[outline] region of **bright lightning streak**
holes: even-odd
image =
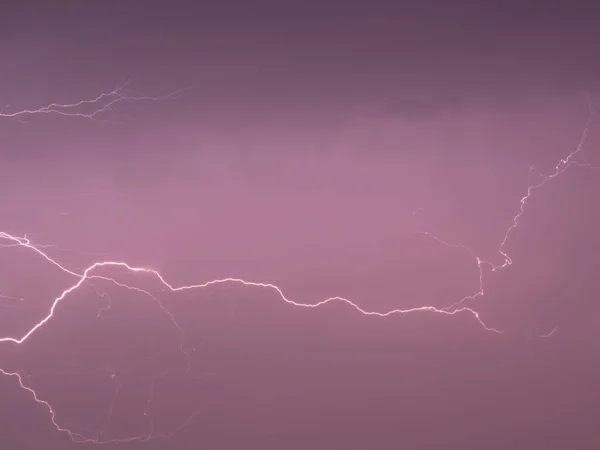
[[[177,328],[181,335],[180,349],[188,358],[188,370],[191,364],[190,358],[183,348],[184,333],[171,312],[154,296],[146,290],[119,282],[112,278],[101,274],[102,268],[111,267],[132,273],[150,275],[160,282],[163,287],[172,292],[199,289],[218,284],[235,283],[250,287],[271,290],[284,302],[293,307],[318,308],[328,303],[337,302],[345,304],[365,316],[383,317],[420,312],[425,312],[451,316],[463,313],[473,316],[484,330],[500,334],[500,331],[485,324],[476,310],[460,305],[484,295],[484,277],[483,266],[489,266],[492,273],[513,263],[504,249],[511,235],[518,226],[527,204],[534,192],[564,172],[573,165],[595,169],[596,167],[573,160],[584,148],[592,118],[592,108],[578,146],[555,166],[554,172],[549,175],[540,174],[542,181],[528,186],[525,196],[521,198],[519,211],[514,217],[499,246],[498,251],[504,260],[500,265],[481,260],[470,248],[463,245],[449,243],[427,232],[421,233],[448,247],[464,250],[473,258],[479,268],[479,283],[477,292],[461,299],[446,307],[423,306],[407,309],[394,309],[384,312],[367,310],[344,297],[331,297],[316,303],[299,303],[288,298],[280,287],[273,284],[234,278],[223,278],[196,284],[175,286],[166,281],[158,271],[150,268],[132,266],[122,261],[97,261],[81,271],[70,270],[43,250],[51,246],[34,245],[26,236],[22,237],[5,232],[0,232],[0,248],[19,247],[27,249],[76,280],[53,300],[48,314],[22,335],[18,337],[8,336],[0,337],[0,342],[18,345],[24,343],[38,330],[51,320],[59,303],[69,295],[77,291],[88,281],[103,280],[123,288],[140,292],[154,300]],[[128,95],[124,90],[125,84],[110,92],[101,94],[94,99],[65,104],[54,103],[37,109],[19,111],[10,113],[0,111],[0,118],[19,118],[42,114],[54,114],[92,119],[109,110],[119,102],[135,100],[171,98],[174,94],[164,97],[141,97]],[[171,436],[191,422],[200,412],[194,413],[183,423],[169,434],[154,433],[154,426],[148,409],[152,401],[157,380],[168,373],[167,371],[152,382],[144,415],[149,423],[148,434],[122,439],[103,440],[105,429],[97,433],[93,439],[59,425],[55,412],[51,405],[39,397],[35,390],[25,385],[23,372],[10,372],[0,368],[0,373],[16,378],[21,388],[28,392],[35,401],[46,408],[56,429],[69,435],[73,441],[94,443],[143,441],[155,438]],[[122,386],[117,371],[110,371],[110,378],[117,384],[106,421],[106,428],[111,420],[114,404]],[[548,333],[539,337],[550,337],[557,331],[557,326]],[[81,112],[82,107],[93,107],[91,112]],[[100,297],[109,297],[99,291],[94,287]]]
[[[406,309],[395,309],[385,312],[369,311],[362,308],[355,303],[343,297],[331,297],[314,304],[299,303],[287,298],[278,286],[268,283],[249,281],[238,278],[228,278],[218,279],[199,284],[176,286],[169,284],[160,273],[150,268],[136,267],[120,261],[103,261],[94,263],[79,274],[66,268],[23,238],[0,232],[0,239],[5,239],[22,246],[33,250],[65,273],[78,278],[77,282],[62,292],[54,301],[47,316],[45,317],[20,338],[6,337],[0,338],[0,342],[12,342],[18,344],[25,342],[34,332],[50,320],[58,303],[81,286],[86,280],[98,278],[113,282],[122,287],[139,291],[151,295],[146,291],[117,282],[111,278],[91,274],[96,269],[109,266],[122,268],[135,273],[143,273],[152,275],[158,279],[163,286],[173,292],[203,288],[216,284],[231,283],[236,283],[254,287],[267,288],[275,291],[284,302],[297,307],[316,308],[335,301],[343,302],[365,315],[384,317],[396,314],[401,314],[415,312],[433,312],[448,315],[454,315],[460,312],[467,312],[473,315],[486,330],[499,333],[499,331],[489,327],[481,320],[477,312],[469,308],[463,308],[452,310],[436,308],[432,306],[425,306]]]

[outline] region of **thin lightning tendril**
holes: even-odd
[[[29,116],[48,114],[93,119],[104,113],[113,111],[115,106],[121,103],[146,100],[152,100],[152,101],[173,99],[185,90],[182,89],[163,96],[154,97],[135,95],[127,91],[131,83],[131,79],[117,86],[113,91],[103,93],[92,99],[82,100],[71,103],[52,103],[36,109],[25,109],[12,112],[8,112],[4,110],[0,110],[0,118],[10,118],[22,120]],[[86,107],[92,110],[85,112]]]
[[[592,107],[578,146],[555,166],[555,170],[549,175],[539,174],[542,180],[527,187],[526,194],[520,200],[520,206],[498,247],[498,251],[504,261],[499,265],[481,259],[467,246],[450,243],[426,231],[420,233],[447,247],[466,251],[476,263],[479,271],[478,291],[445,307],[422,306],[406,309],[394,309],[384,312],[368,310],[343,297],[331,297],[316,303],[300,303],[287,298],[281,288],[273,284],[228,277],[197,284],[175,286],[166,281],[158,271],[150,268],[133,266],[123,261],[98,261],[80,271],[70,269],[48,254],[45,249],[55,246],[34,244],[27,238],[0,231],[0,248],[22,247],[76,280],[53,300],[48,314],[20,337],[0,336],[0,343],[19,345],[25,342],[51,320],[59,303],[69,295],[80,289],[87,282],[101,298],[108,299],[108,306],[98,311],[98,317],[110,308],[111,300],[109,294],[102,292],[93,284],[93,280],[101,280],[145,295],[154,301],[169,318],[180,334],[180,349],[187,359],[188,374],[191,374],[191,356],[184,346],[184,331],[172,313],[149,291],[120,282],[111,277],[102,274],[102,269],[109,267],[120,269],[126,272],[149,275],[155,279],[168,291],[175,292],[200,289],[219,284],[235,284],[272,291],[285,303],[293,307],[318,308],[332,302],[343,303],[365,316],[385,317],[412,313],[425,312],[449,316],[469,313],[485,331],[501,334],[501,331],[486,324],[477,311],[462,304],[468,301],[484,296],[484,266],[490,267],[492,273],[512,264],[512,260],[505,250],[509,238],[516,229],[534,192],[573,166],[597,169],[593,166],[575,161],[577,154],[581,152],[586,142],[593,115]],[[119,371],[107,369],[110,379],[115,383],[115,387],[103,430],[93,432],[94,438],[60,425],[52,405],[39,397],[36,391],[25,384],[26,374],[22,371],[11,372],[0,368],[0,373],[17,379],[19,386],[30,394],[34,401],[46,408],[57,431],[65,433],[75,442],[97,443],[142,441],[170,437],[186,426],[200,414],[200,409],[192,414],[182,423],[168,434],[156,433],[149,409],[153,400],[157,381],[173,371],[166,371],[152,380],[143,414],[148,423],[148,433],[134,437],[111,439],[104,438],[111,421],[116,400],[123,386]],[[0,118],[23,119],[34,115],[47,114],[93,119],[111,110],[119,103],[127,101],[154,100],[173,98],[174,94],[162,97],[132,96],[125,91],[128,82],[110,92],[101,94],[93,99],[64,104],[54,103],[35,109],[26,109],[14,112],[0,111]],[[0,293],[0,300],[16,301],[20,299]],[[548,338],[559,329],[555,326],[551,331],[539,337]],[[86,107],[93,110],[82,111]]]

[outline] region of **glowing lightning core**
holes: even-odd
[[[0,343],[21,344],[52,319],[57,305],[66,297],[80,288],[87,281],[98,279],[110,282],[124,288],[137,291],[151,297],[170,318],[181,334],[181,351],[187,355],[183,348],[183,330],[178,324],[173,314],[155,297],[148,291],[118,281],[101,273],[101,268],[114,267],[133,273],[144,273],[152,276],[161,283],[163,287],[173,292],[204,288],[214,284],[236,283],[246,286],[272,290],[286,303],[294,307],[317,308],[331,302],[340,302],[346,304],[365,316],[384,317],[399,314],[426,312],[450,316],[462,313],[469,314],[475,318],[484,330],[496,333],[501,332],[485,324],[476,310],[461,305],[465,302],[484,295],[484,279],[483,266],[490,266],[492,272],[510,265],[512,261],[504,249],[511,234],[517,227],[520,219],[524,213],[526,204],[535,191],[574,165],[592,168],[592,166],[574,161],[574,157],[582,150],[587,137],[593,114],[591,110],[578,146],[557,164],[553,173],[542,176],[542,181],[529,185],[525,196],[521,198],[519,211],[514,217],[501,242],[498,250],[504,261],[498,265],[479,259],[468,247],[449,243],[427,232],[422,233],[446,246],[465,249],[473,258],[479,269],[479,291],[461,299],[446,307],[438,308],[431,306],[424,306],[407,309],[395,309],[384,312],[370,311],[345,298],[339,297],[332,297],[313,304],[299,303],[287,298],[280,287],[272,284],[245,280],[238,278],[223,278],[192,285],[174,286],[167,282],[159,272],[150,268],[135,267],[121,261],[97,261],[81,271],[70,270],[51,257],[43,250],[46,246],[35,245],[26,237],[17,236],[6,232],[0,232],[0,247],[22,247],[32,252],[74,279],[73,283],[54,299],[47,315],[22,335],[17,337],[9,336],[0,337]],[[12,112],[0,112],[0,117],[9,118],[21,118],[41,114],[54,114],[92,119],[109,110],[119,102],[144,99],[155,100],[159,98],[130,96],[124,92],[124,85],[110,92],[102,94],[93,99],[69,104],[54,103],[37,109]],[[46,407],[57,430],[68,434],[73,441],[96,443],[109,442],[142,441],[167,435],[154,433],[151,418],[147,417],[149,421],[149,430],[147,434],[131,438],[106,441],[101,439],[103,432],[98,433],[96,438],[89,438],[57,424],[55,412],[50,404],[39,397],[36,391],[26,385],[22,372],[10,372],[0,368],[0,373],[17,378],[19,385],[31,394],[34,400]],[[111,371],[110,378],[117,383],[116,397],[120,388],[118,372]],[[179,430],[193,419],[193,415],[169,436]],[[541,337],[550,337],[557,330],[556,326],[552,331]],[[152,401],[154,387],[153,383],[148,404]],[[92,111],[82,112],[81,107],[93,108]],[[112,411],[112,405],[109,412],[109,418]],[[170,95],[162,98],[169,98],[174,95]]]

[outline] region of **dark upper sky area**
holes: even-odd
[[[229,96],[269,102],[297,100],[345,103],[368,100],[390,102],[391,108],[402,109],[403,97],[416,90],[418,94],[446,98],[488,96],[497,91],[512,100],[544,90],[574,93],[596,89],[600,64],[594,56],[599,33],[592,6],[560,6],[535,2],[309,2],[305,1],[211,2],[64,2],[59,7],[50,3],[4,2],[1,9],[3,65],[2,84],[30,82],[30,90],[40,96],[42,76],[45,88],[59,85],[67,72],[76,76],[75,86],[87,83],[107,83],[130,76],[145,84],[155,83],[193,85],[199,92],[220,102]]]

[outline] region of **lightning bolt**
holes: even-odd
[[[138,292],[155,302],[174,325],[180,336],[180,350],[187,360],[187,370],[191,377],[191,356],[184,344],[184,331],[172,313],[150,291],[120,281],[106,274],[108,267],[121,272],[152,277],[159,283],[163,290],[173,293],[201,289],[220,284],[238,284],[246,287],[271,291],[282,301],[292,307],[316,309],[332,302],[342,303],[363,315],[380,318],[415,313],[427,313],[449,316],[461,314],[470,315],[486,331],[501,335],[501,331],[486,324],[475,309],[465,306],[465,302],[484,296],[485,275],[483,268],[489,267],[493,273],[512,264],[512,260],[505,250],[507,242],[518,226],[521,218],[525,213],[527,204],[536,191],[573,166],[598,169],[591,165],[578,162],[574,159],[584,148],[593,116],[593,111],[590,104],[590,113],[577,147],[558,162],[553,173],[546,175],[540,173],[541,181],[528,185],[525,195],[520,200],[518,212],[513,218],[500,243],[498,251],[503,261],[499,264],[482,260],[467,246],[448,242],[426,231],[419,233],[445,246],[467,252],[473,259],[479,270],[478,291],[445,307],[422,306],[406,309],[394,309],[386,311],[367,310],[351,300],[341,297],[330,297],[315,303],[301,303],[288,298],[280,287],[270,283],[246,280],[232,277],[213,280],[195,284],[175,286],[167,281],[162,274],[152,268],[134,266],[122,261],[107,260],[94,262],[83,270],[69,269],[45,250],[53,245],[35,245],[27,237],[0,231],[0,248],[23,248],[73,279],[72,283],[54,298],[47,314],[21,336],[0,336],[0,342],[9,345],[21,345],[53,319],[58,304],[70,295],[88,285],[102,298],[108,299],[108,306],[99,311],[98,315],[110,308],[110,296],[96,287],[94,281],[104,281],[121,288]],[[119,370],[106,369],[109,378],[115,387],[103,430],[94,430],[92,437],[83,431],[77,432],[61,424],[52,405],[41,398],[36,391],[25,383],[26,375],[23,371],[10,371],[0,368],[0,374],[15,378],[20,387],[31,395],[34,401],[46,409],[56,430],[66,434],[75,442],[95,443],[145,441],[157,438],[168,438],[186,426],[200,414],[200,410],[193,413],[182,423],[168,434],[156,433],[149,409],[154,397],[155,388],[157,381],[173,371],[166,371],[154,379],[151,384],[145,409],[143,414],[148,423],[147,433],[132,437],[117,439],[105,438],[113,413],[115,402],[122,388],[121,374]],[[111,111],[119,103],[127,101],[154,100],[173,98],[174,94],[163,97],[134,96],[128,93],[124,84],[109,92],[88,100],[83,100],[73,103],[53,103],[37,109],[28,109],[12,112],[0,112],[0,117],[18,119],[36,115],[47,114],[93,119],[104,113]],[[558,331],[556,327],[540,337],[548,338]],[[0,299],[15,300],[15,298],[7,295],[0,295]]]
[[[94,98],[79,101],[71,103],[53,103],[34,109],[24,109],[11,112],[4,110],[0,110],[0,118],[10,118],[24,121],[27,117],[48,114],[89,119],[94,119],[105,113],[111,112],[119,104],[127,102],[149,100],[153,101],[173,99],[186,90],[181,89],[163,96],[150,97],[152,96],[135,95],[129,88],[133,80],[128,80],[109,92],[102,93]]]

